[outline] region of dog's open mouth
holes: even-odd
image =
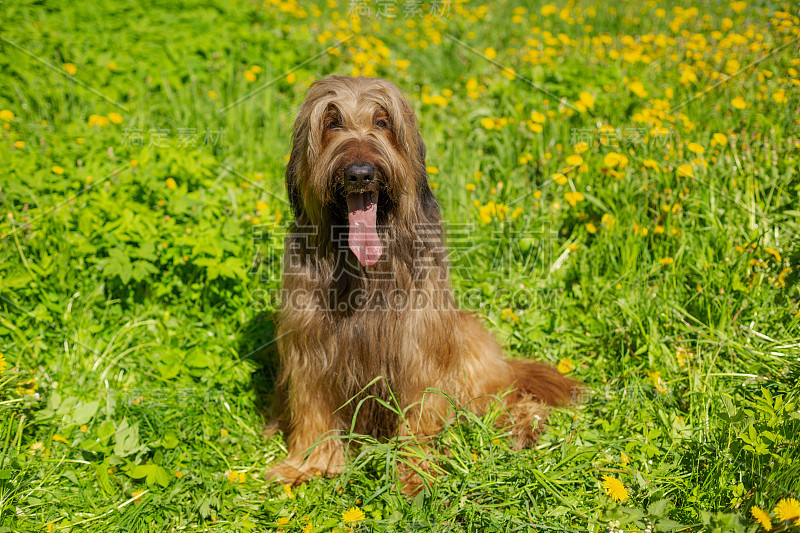
[[[376,230],[378,191],[367,191],[365,192],[357,192],[348,194],[346,198],[348,209],[349,233],[349,247],[363,266],[370,266],[376,264],[383,252],[382,246]]]

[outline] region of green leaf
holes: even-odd
[[[147,476],[146,481],[149,485],[157,483],[163,487],[165,487],[169,484],[170,478],[169,472],[164,468],[158,465],[152,464]]]
[[[100,440],[105,444],[106,444],[109,438],[114,435],[116,431],[113,422],[109,421],[105,421],[97,430],[97,434]]]
[[[128,476],[134,479],[142,479],[150,475],[152,468],[155,465],[149,464],[144,464],[140,465],[136,465],[128,471]]]
[[[92,402],[81,403],[75,408],[72,414],[72,422],[77,425],[82,425],[87,424],[96,413],[100,403],[99,401],[90,401]]]
[[[124,419],[116,431],[115,437],[116,443],[114,450],[115,454],[121,457],[125,457],[133,453],[139,449],[139,437],[138,424],[134,424],[133,426],[128,425],[127,419]]]
[[[180,442],[178,438],[174,433],[170,432],[163,437],[161,441],[161,446],[166,449],[172,449],[176,447]]]
[[[668,508],[670,503],[670,499],[662,499],[657,501],[650,504],[647,509],[649,514],[655,516],[663,516],[666,512]]]

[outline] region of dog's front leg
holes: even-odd
[[[298,485],[317,475],[325,475],[332,476],[341,473],[345,465],[344,448],[333,407],[315,385],[301,389],[294,387],[290,388],[288,400],[291,416],[289,433],[287,437],[288,451],[287,459],[271,468],[266,475],[270,479],[276,479],[288,484]]]

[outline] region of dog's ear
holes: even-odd
[[[300,193],[297,181],[298,167],[302,156],[296,146],[297,138],[297,134],[295,133],[295,138],[289,162],[286,171],[286,185],[289,202],[293,210],[296,219],[300,219],[303,209]]]
[[[398,97],[394,100],[400,103],[400,111],[402,128],[399,128],[397,133],[401,138],[411,160],[417,196],[425,218],[430,222],[437,223],[441,220],[439,205],[430,186],[426,164],[426,147],[421,135],[416,115],[413,109],[407,101],[398,91]]]
[[[292,155],[288,164],[286,172],[286,183],[288,198],[294,213],[295,219],[300,219],[303,210],[299,190],[297,184],[297,164],[296,157]]]
[[[306,169],[302,168],[308,165],[307,156],[307,146],[309,142],[311,114],[310,107],[307,101],[304,101],[297,114],[294,124],[290,157],[286,172],[286,184],[289,202],[292,207],[296,219],[300,219],[304,211],[300,186],[298,179]]]
[[[431,222],[439,222],[441,218],[440,210],[438,202],[430,186],[426,165],[426,148],[419,131],[416,131],[416,145],[417,159],[414,163],[417,194],[421,207],[426,219]]]

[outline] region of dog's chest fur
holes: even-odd
[[[350,400],[338,413],[344,425],[349,427],[351,420],[356,420],[356,432],[382,437],[395,434],[400,420],[397,414],[427,388],[435,386],[449,369],[453,342],[452,334],[456,311],[449,282],[443,246],[435,247],[428,242],[415,246],[387,246],[387,253],[378,264],[365,270],[346,251],[332,247],[327,254],[312,255],[311,250],[295,248],[297,270],[295,274],[303,276],[302,287],[314,286],[318,291],[309,312],[327,318],[317,325],[320,353],[334,354],[326,368],[334,403],[341,406]],[[392,252],[398,249],[414,251],[404,256]],[[291,289],[291,277],[284,282]]]

